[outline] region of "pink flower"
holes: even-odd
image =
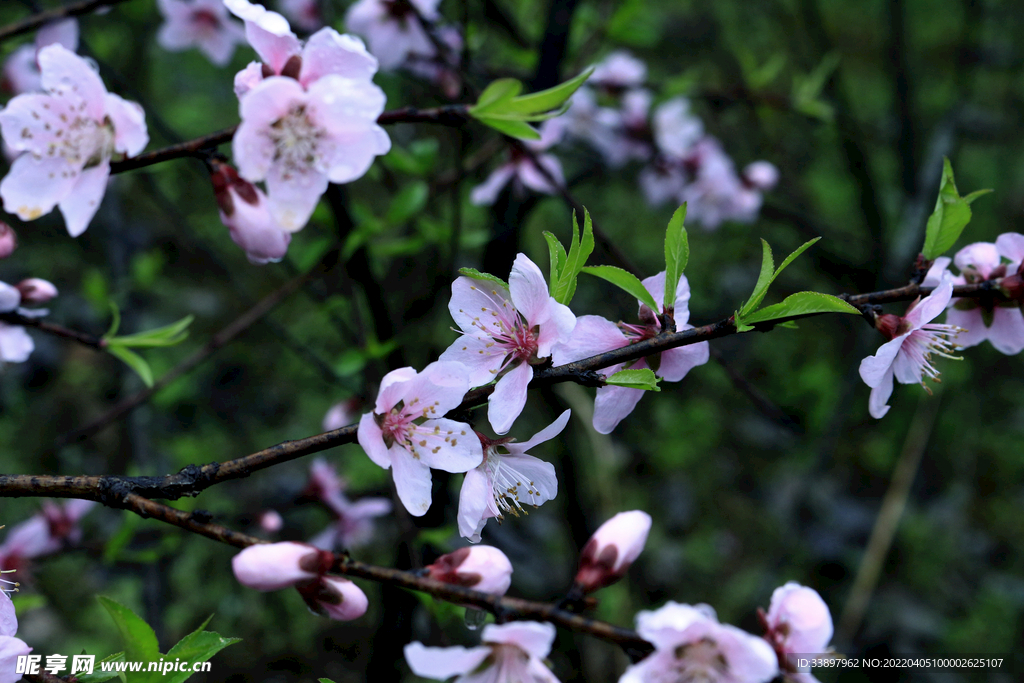
[[[15,683],[22,679],[22,674],[15,673],[18,657],[26,655],[33,650],[26,643],[15,637],[18,625],[14,604],[6,591],[0,591],[0,683]]]
[[[391,468],[399,498],[412,516],[422,516],[429,509],[431,501],[431,482],[430,467],[456,473],[465,472],[479,465],[483,457],[481,444],[469,425],[444,418],[445,414],[459,405],[469,386],[465,367],[458,363],[440,361],[429,364],[420,374],[410,367],[393,370],[383,378],[373,412],[362,415],[357,434],[358,442],[373,462],[385,469]]]
[[[273,534],[279,532],[283,527],[284,521],[280,513],[273,509],[269,509],[262,512],[258,518],[258,525],[263,531],[269,534]]]
[[[9,324],[0,322],[0,362],[24,362],[34,349],[34,344],[31,338],[22,326]],[[17,310],[21,300],[21,294],[18,289],[0,281],[0,313],[12,312]]]
[[[555,635],[555,628],[551,624],[521,621],[500,625],[488,625],[482,630],[482,646],[467,648],[459,646],[444,648],[426,647],[416,641],[405,646],[405,657],[412,671],[418,676],[438,680],[444,680],[457,675],[456,683],[505,683],[509,682],[558,683],[557,679],[541,661],[549,654]]]
[[[620,679],[618,683],[660,683],[664,681],[701,681],[705,683],[765,683],[779,674],[778,660],[771,647],[764,639],[756,637],[730,625],[720,624],[709,606],[704,605],[694,606],[670,602],[658,610],[640,612],[637,618],[637,632],[656,647],[655,652],[640,662],[629,667]]]
[[[686,166],[692,170],[692,179],[677,196],[678,203],[688,203],[687,219],[700,223],[706,230],[713,230],[726,220],[747,223],[754,222],[762,202],[762,195],[754,186],[745,184],[736,173],[732,159],[726,154],[718,140],[708,135],[695,144],[685,160]]]
[[[215,66],[224,66],[231,60],[236,44],[244,42],[242,27],[230,20],[226,8],[221,0],[158,0],[158,7],[165,20],[157,35],[157,41],[160,46],[169,51],[181,51],[195,47],[205,54]]]
[[[488,420],[498,434],[506,434],[525,406],[528,386],[533,376],[532,364],[536,364],[551,355],[551,349],[557,343],[567,341],[577,322],[569,308],[556,302],[548,293],[548,286],[539,268],[523,254],[518,254],[511,271],[508,290],[492,282],[460,277],[453,283],[449,311],[464,334],[440,355],[441,360],[463,363],[469,372],[469,386],[480,386],[498,378],[494,391],[489,397]]]
[[[913,302],[903,318],[890,314],[879,316],[876,328],[890,340],[882,345],[875,355],[865,358],[860,365],[860,376],[872,390],[869,401],[869,413],[876,418],[882,418],[890,408],[887,403],[893,389],[893,378],[904,384],[919,383],[927,390],[923,377],[937,378],[939,373],[931,363],[931,353],[947,358],[956,359],[950,353],[958,348],[949,340],[961,332],[961,328],[946,324],[931,324],[932,320],[944,310],[952,295],[952,283],[948,274],[929,296]]]
[[[593,73],[588,80],[591,85],[616,93],[631,88],[636,88],[642,86],[646,77],[646,66],[644,62],[634,57],[628,51],[618,50],[610,54],[601,62],[596,65]]]
[[[97,504],[93,501],[71,499],[62,506],[48,500],[44,501],[42,511],[12,528],[0,548],[0,569],[23,569],[30,560],[57,552],[66,547],[80,542],[82,533],[79,522],[84,515]]]
[[[635,510],[617,514],[606,522],[594,533],[581,552],[579,567],[574,583],[586,594],[612,584],[622,578],[644,548],[652,522],[650,515],[640,510]]]
[[[0,220],[0,259],[9,257],[14,252],[17,247],[17,239],[15,231],[6,223]]]
[[[319,457],[310,466],[310,481],[306,491],[318,498],[332,511],[336,518],[334,523],[311,540],[310,544],[326,550],[334,550],[338,548],[351,548],[365,544],[372,539],[374,532],[373,519],[391,513],[392,505],[389,500],[382,498],[366,498],[352,503],[343,492],[344,484],[337,475],[334,467]]]
[[[27,303],[36,304],[45,303],[58,295],[58,291],[54,285],[48,281],[40,278],[29,278],[17,283],[16,288],[21,296],[21,301]]]
[[[975,346],[988,339],[999,352],[1009,355],[1014,355],[1024,350],[1024,321],[1019,302],[1004,299],[994,293],[978,297],[953,299],[947,311],[946,324],[965,329],[956,338],[957,345],[963,348]],[[953,284],[975,284],[1014,275],[1024,257],[1024,235],[1008,233],[999,237],[996,243],[975,243],[962,248],[955,256],[954,261],[961,275],[953,279]]]
[[[241,176],[252,182],[267,180],[269,213],[285,231],[295,232],[306,224],[329,182],[346,183],[361,177],[369,168],[376,156],[390,150],[390,139],[376,121],[384,107],[385,97],[382,91],[368,80],[357,80],[331,74],[319,78],[306,89],[293,78],[273,76],[262,81],[242,98],[240,105],[241,122],[233,141],[233,153]]]
[[[348,8],[345,19],[346,29],[365,37],[369,44],[371,53],[379,59],[381,70],[390,71],[402,66],[410,56],[431,57],[437,52],[415,12],[419,12],[427,21],[436,21],[440,16],[436,8],[441,0],[360,0]]]
[[[70,234],[75,237],[84,232],[99,206],[109,177],[111,156],[115,153],[137,154],[146,146],[148,139],[142,107],[107,92],[101,80],[85,60],[60,45],[52,44],[38,51],[45,94],[23,94],[12,99],[0,114],[0,129],[7,144],[15,151],[23,152],[13,163],[10,171],[0,184],[0,193],[5,209],[25,220],[33,220],[59,206]]]
[[[490,546],[475,546],[460,549],[442,556],[425,568],[432,579],[469,588],[502,597],[510,587],[512,567],[506,555],[498,549]]]
[[[520,194],[524,193],[524,187],[542,194],[555,194],[565,185],[564,174],[560,161],[554,155],[542,153],[559,141],[564,133],[564,124],[555,118],[544,122],[540,128],[541,139],[524,141],[524,145],[535,153],[535,160],[515,147],[511,148],[509,161],[495,169],[483,183],[473,188],[470,195],[470,202],[476,205],[491,205],[496,201],[499,194],[510,181],[514,181],[513,190]]]
[[[362,401],[357,396],[353,398],[334,404],[325,415],[322,423],[322,427],[325,432],[341,428],[357,422],[359,414],[358,410]]]
[[[244,250],[249,261],[255,265],[281,261],[285,255],[292,235],[283,230],[270,214],[267,197],[259,188],[240,178],[232,166],[214,160],[210,164],[212,181],[222,223],[228,228],[231,239]]]
[[[661,330],[660,319],[644,304],[638,301],[641,324],[613,323],[598,316],[583,316],[578,319],[577,328],[570,340],[555,347],[551,354],[554,365],[561,365],[619,348],[656,336]],[[616,365],[602,371],[608,376],[625,368],[636,369],[651,368],[658,376],[669,382],[681,381],[691,369],[709,361],[709,347],[706,341],[665,351],[630,363]],[[599,433],[608,434],[631,412],[646,392],[642,390],[615,386],[605,386],[597,390],[593,426]],[[687,323],[689,315],[688,306],[690,291],[686,277],[682,276],[677,284],[673,315],[676,332],[693,328]],[[665,272],[643,280],[643,284],[657,303],[664,300]]]
[[[278,4],[283,14],[290,19],[292,24],[307,32],[316,31],[324,25],[322,14],[319,5],[321,0],[281,0]]]
[[[245,549],[233,558],[232,566],[236,579],[245,586],[261,591],[272,591],[295,586],[312,612],[340,620],[351,620],[363,616],[368,606],[368,601],[364,593],[352,582],[344,578],[325,575],[333,563],[333,555],[309,545],[291,542],[256,544]]]
[[[768,190],[775,186],[779,178],[779,172],[775,165],[767,161],[761,160],[750,163],[744,168],[743,175],[743,180],[748,184],[754,188],[764,191]]]
[[[769,608],[764,620],[769,632],[766,639],[775,645],[777,652],[784,654],[825,654],[833,634],[833,623],[829,609],[817,592],[812,589],[791,581],[773,591]]]
[[[281,75],[296,79],[305,88],[323,76],[332,74],[359,81],[369,82],[376,73],[378,65],[376,58],[369,54],[359,37],[340,33],[331,28],[324,28],[314,34],[304,43],[298,39],[283,16],[246,0],[224,0],[225,7],[244,21],[247,40],[264,62],[252,62],[235,76],[235,93],[240,98],[268,76]]]
[[[486,444],[483,462],[476,468],[467,472],[461,489],[458,516],[460,534],[474,543],[481,541],[481,532],[489,518],[503,519],[503,513],[519,514],[524,503],[536,507],[557,496],[557,481],[553,465],[528,454],[526,451],[557,436],[565,428],[571,413],[567,409],[551,424],[525,442],[517,443],[511,437],[494,441],[481,437]]]
[[[4,63],[3,70],[3,89],[14,95],[42,90],[41,74],[37,56],[40,49],[51,44],[60,44],[73,52],[77,50],[79,35],[78,20],[71,18],[45,24],[37,33],[34,44],[22,46],[14,50]]]
[[[688,99],[677,97],[661,104],[654,113],[652,124],[655,141],[659,150],[664,154],[679,158],[683,158],[690,154],[691,150],[703,134],[703,125],[700,119],[692,114]]]
[[[628,140],[623,134],[625,123],[623,113],[617,109],[599,106],[593,90],[585,85],[576,91],[570,100],[570,106],[567,112],[560,118],[567,135],[584,141],[594,147],[603,157],[606,164],[615,168],[621,167],[631,158],[633,149]]]

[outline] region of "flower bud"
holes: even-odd
[[[21,292],[16,288],[0,281],[0,313],[13,311],[21,304]]]
[[[282,542],[270,544],[256,544],[245,549],[233,558],[232,565],[236,579],[245,586],[262,591],[279,590],[305,580],[318,578],[319,573],[319,556],[322,551],[310,545],[292,542]]]
[[[499,596],[506,594],[511,582],[510,576],[513,570],[510,562],[505,554],[497,548],[479,545],[460,549],[440,557],[431,565],[427,566],[430,578],[447,583],[472,588],[479,591]]]
[[[323,576],[316,580],[301,582],[295,586],[311,611],[316,614],[338,620],[347,621],[359,618],[368,610],[368,599],[364,592],[350,580],[344,578]]]
[[[22,302],[26,303],[37,304],[45,303],[57,296],[58,292],[57,288],[50,282],[39,278],[30,278],[17,283],[16,288],[20,291]]]
[[[780,652],[812,654],[824,653],[833,635],[833,624],[829,609],[817,592],[794,582],[789,582],[774,591],[764,622],[768,630],[767,638]]]
[[[340,402],[332,406],[326,414],[323,420],[322,427],[324,431],[331,431],[359,422],[361,402],[357,396],[344,401]]]
[[[280,261],[286,253],[291,237],[274,220],[269,211],[266,195],[252,184],[239,177],[233,166],[214,160],[211,164],[211,177],[222,223],[228,228],[232,240],[245,251],[250,262],[256,264]]]
[[[579,569],[574,582],[585,594],[612,584],[620,579],[643,550],[652,522],[651,517],[643,511],[637,510],[619,513],[604,523],[594,534],[581,552]]]
[[[15,232],[5,223],[0,220],[0,259],[9,257],[15,250],[17,246],[17,240]]]
[[[269,533],[275,533],[281,530],[283,526],[283,519],[277,511],[272,509],[268,509],[261,513],[258,519],[258,524],[263,531]]]
[[[744,180],[751,186],[760,190],[769,190],[778,182],[779,176],[779,172],[773,164],[767,161],[755,161],[744,168],[743,175]]]

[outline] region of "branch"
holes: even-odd
[[[40,318],[23,315],[14,311],[4,313],[0,313],[0,321],[7,324],[33,328],[49,334],[71,340],[97,350],[105,350],[107,345],[106,340],[87,333],[82,332],[44,321]]]
[[[31,31],[53,21],[65,18],[84,14],[103,7],[111,7],[129,0],[81,0],[81,1],[32,15],[26,18],[8,25],[0,29],[0,41]]]
[[[196,495],[203,490],[221,482],[248,477],[253,472],[356,441],[357,425],[353,425],[292,441],[287,441],[249,455],[222,463],[214,462],[202,466],[190,465],[175,474],[162,477],[133,477],[109,475],[74,476],[34,475],[0,475],[0,497],[37,497],[84,498],[103,502],[110,493],[170,499]],[[735,320],[731,317],[711,324],[673,333],[664,333],[631,345],[560,366],[543,368],[535,372],[531,385],[536,388],[563,382],[574,382],[586,386],[599,387],[604,385],[604,378],[595,371],[675,348],[736,334]],[[933,288],[912,284],[898,289],[842,297],[851,305],[860,306],[911,300],[931,292]],[[467,411],[482,405],[494,389],[493,384],[469,390],[461,404],[448,415]],[[990,296],[999,281],[994,280],[978,284],[954,286],[953,297]],[[819,316],[826,313],[811,313],[755,324],[756,331],[769,331],[782,322]]]
[[[156,150],[134,157],[111,163],[111,174],[134,170],[177,158],[195,157],[200,159],[208,157],[217,146],[230,142],[238,127],[238,125],[191,140]],[[407,107],[383,112],[377,120],[378,125],[392,125],[400,123],[431,123],[448,126],[462,126],[469,120],[468,105],[447,105],[439,107],[426,109]]]

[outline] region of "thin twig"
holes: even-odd
[[[111,7],[129,0],[84,0],[35,14],[0,29],[0,41],[31,31],[53,21],[69,17],[85,14],[102,7]]]
[[[74,341],[88,347],[98,350],[105,350],[107,344],[106,340],[90,334],[67,328],[35,317],[27,316],[12,311],[0,314],[0,322],[12,325],[30,327],[49,334]]]

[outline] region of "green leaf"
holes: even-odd
[[[775,319],[815,313],[833,312],[859,315],[860,311],[848,303],[834,296],[816,292],[805,291],[796,293],[789,296],[780,303],[768,306],[746,316],[742,321],[746,325],[768,321]]]
[[[772,281],[789,265],[801,254],[814,244],[821,239],[821,237],[817,237],[806,242],[791,253],[776,270],[772,278]]]
[[[160,347],[176,345],[188,337],[187,329],[194,320],[194,316],[190,314],[179,320],[168,325],[143,332],[117,337],[106,337],[109,346],[132,347]]]
[[[476,105],[469,108],[468,113],[482,123],[512,137],[535,140],[540,139],[539,133],[525,122],[530,121],[540,121],[560,115],[568,108],[568,100],[589,76],[593,68],[571,80],[546,90],[516,98],[523,85],[515,79],[500,79],[490,84],[481,95]]]
[[[634,369],[622,370],[613,374],[605,379],[607,385],[617,386],[652,391],[660,391],[657,378],[652,370],[648,368],[642,369]]]
[[[660,310],[653,297],[636,276],[623,269],[613,266],[604,265],[583,267],[582,272],[601,278],[617,286],[642,302],[657,314]]]
[[[494,283],[502,286],[507,290],[509,286],[505,281],[498,277],[488,273],[478,271],[472,268],[460,268],[459,273],[464,276],[479,280],[482,280]]]
[[[222,649],[228,646],[241,641],[241,638],[225,638],[215,632],[202,631],[213,615],[210,616],[194,631],[183,638],[171,648],[164,658],[168,660],[179,658],[183,661],[193,664],[197,662],[206,662]],[[171,683],[182,683],[196,672],[190,670],[170,672],[159,680]]]
[[[688,206],[684,202],[674,213],[667,227],[664,245],[666,269],[664,299],[664,305],[666,309],[673,309],[675,302],[675,294],[678,283],[688,262],[689,250],[687,234],[684,226],[684,222]],[[651,308],[656,314],[660,312],[658,308]]]
[[[107,346],[107,352],[121,360],[134,370],[148,387],[152,387],[154,380],[151,369],[146,361],[139,355],[122,346],[117,345]]]
[[[761,269],[753,291],[750,297],[742,307],[740,311],[744,315],[756,309],[763,299],[772,280],[774,275],[774,262],[771,249],[767,242],[762,238],[762,243],[763,249]]]
[[[552,295],[557,302],[567,305],[571,302],[575,292],[577,283],[577,277],[585,265],[594,248],[594,242],[592,221],[588,211],[584,208],[585,217],[583,234],[581,239],[576,213],[573,214],[573,235],[569,251],[564,264],[560,272],[558,283]]]
[[[110,300],[108,303],[111,310],[112,317],[112,321],[109,329],[103,336],[104,339],[109,339],[115,335],[119,328],[121,319],[118,306],[114,301]]]
[[[319,683],[333,683],[335,682],[330,679],[326,678],[320,678],[318,679]]]
[[[555,291],[562,270],[567,259],[567,255],[565,249],[557,239],[553,233],[544,230],[543,235],[548,245],[549,251],[550,269],[549,286],[552,297]]]
[[[943,171],[935,207],[926,224],[926,234],[922,254],[927,260],[933,260],[944,253],[954,245],[971,219],[970,204],[980,196],[991,190],[981,190],[973,192],[966,197],[961,197],[956,187],[953,171],[948,158],[943,159]]]
[[[734,314],[734,325],[739,333],[750,331],[754,329],[754,327],[745,323],[745,322],[740,311],[736,311]]]
[[[504,112],[532,115],[555,110],[564,105],[575,92],[590,76],[595,69],[591,67],[573,79],[539,92],[514,98],[508,104],[501,107]]]
[[[421,211],[426,206],[429,196],[429,185],[423,181],[415,181],[405,184],[402,188],[392,199],[384,218],[385,222],[394,225],[402,225]]]
[[[521,92],[523,86],[521,82],[513,78],[503,78],[495,81],[488,85],[481,94],[476,104],[470,108],[470,112],[478,111],[484,110],[498,103],[510,100]]]
[[[476,118],[482,123],[508,136],[520,139],[531,140],[539,140],[540,136],[539,132],[523,120],[508,120],[497,117],[485,116],[477,116]]]
[[[125,655],[127,660],[144,662],[158,660],[160,656],[158,644],[154,631],[146,622],[127,607],[105,596],[98,596],[98,599],[115,623],[125,644]]]

